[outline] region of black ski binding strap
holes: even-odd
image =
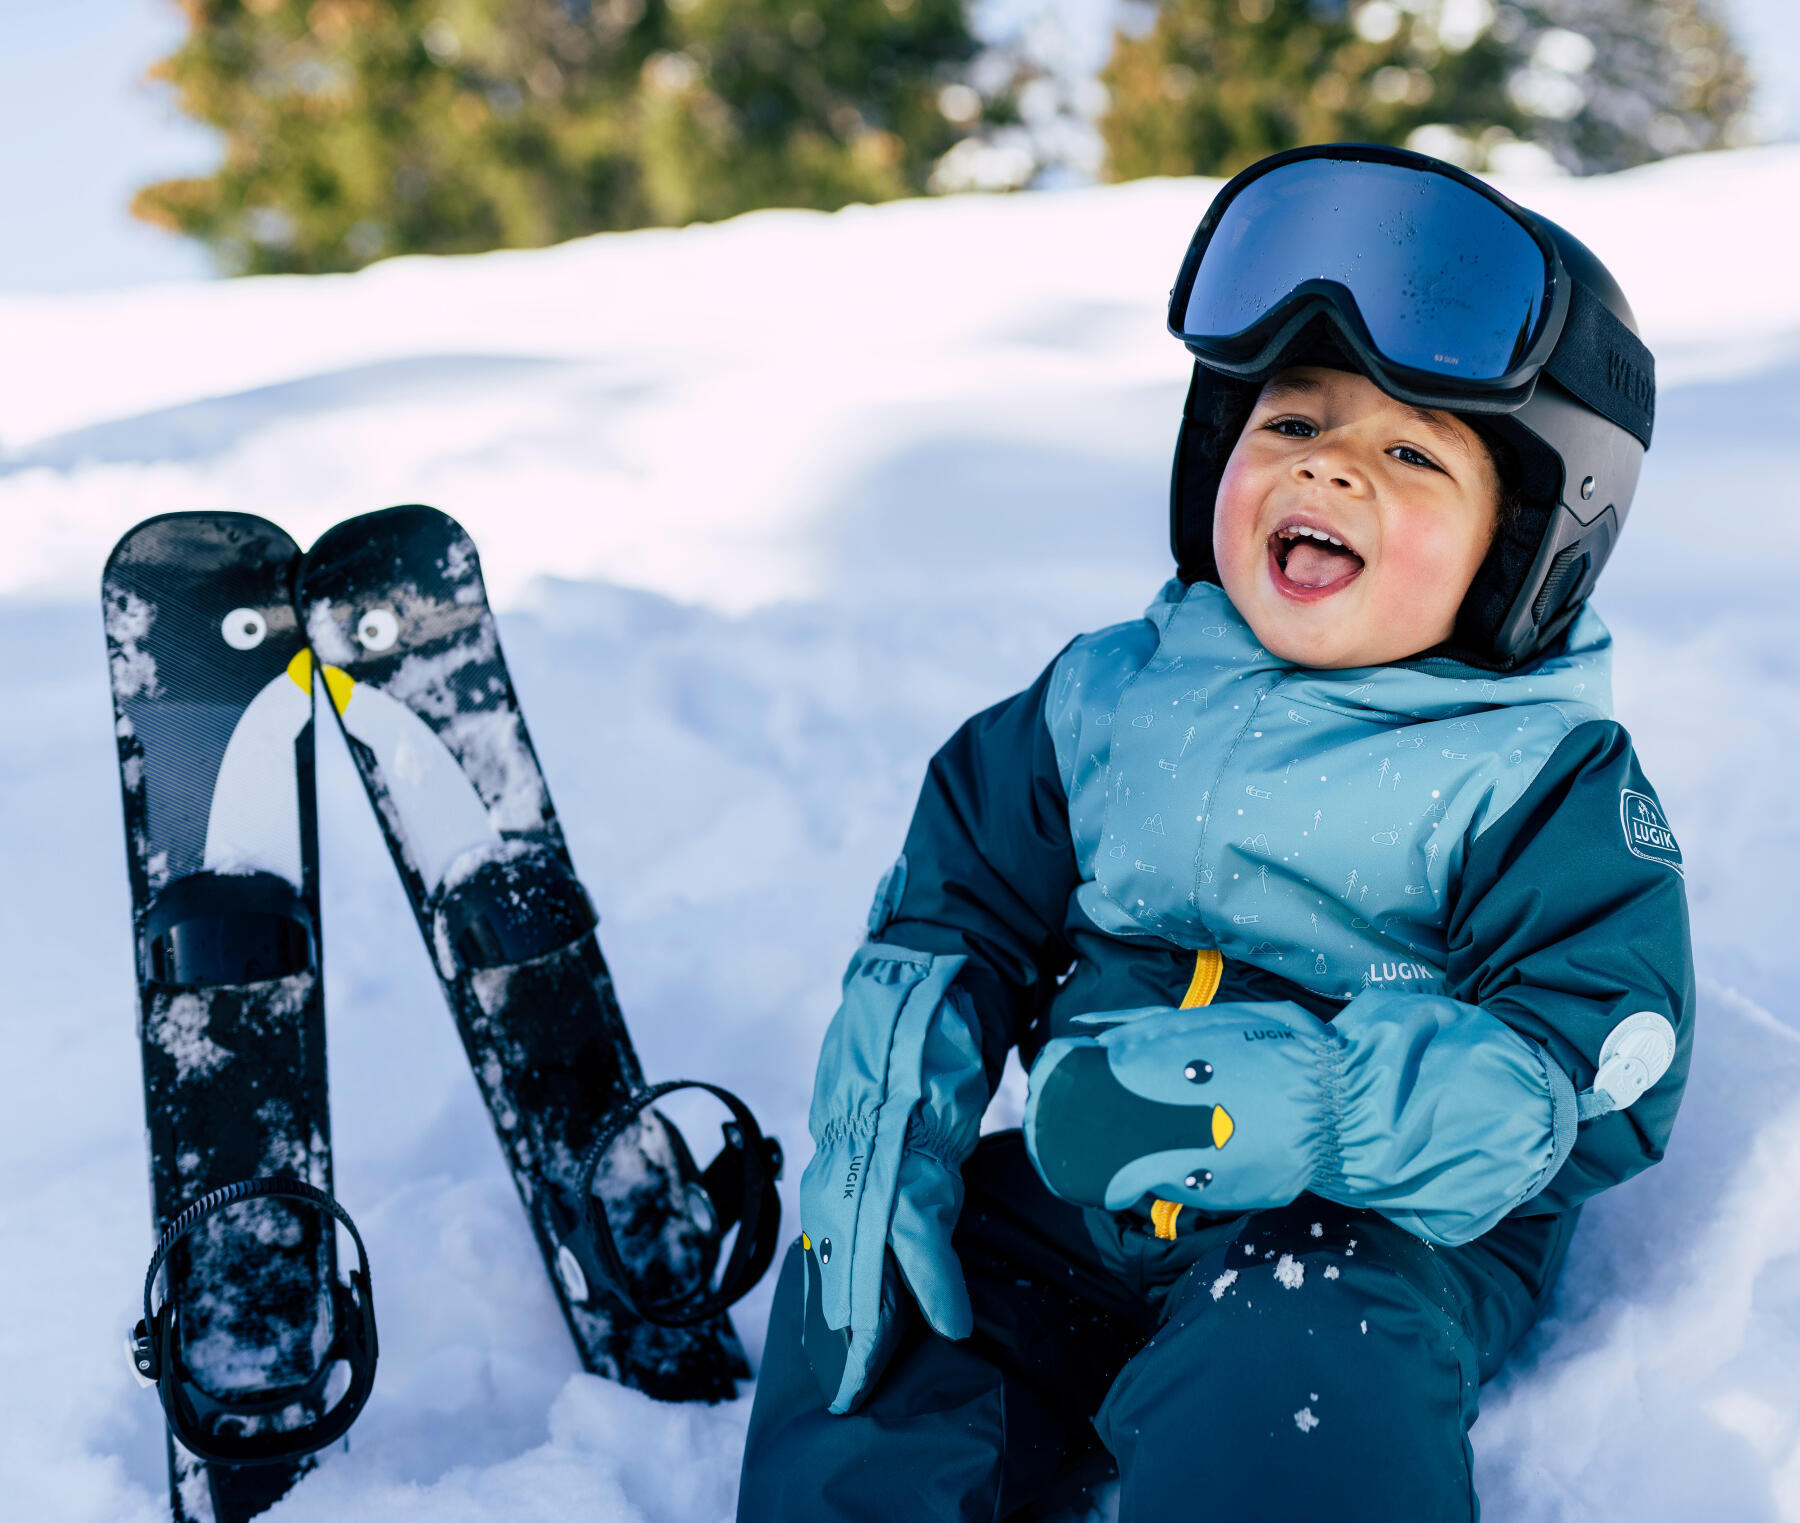
[[[510,854],[482,863],[465,878],[444,889],[434,912],[435,925],[463,968],[482,970],[522,964],[559,951],[583,938],[598,926],[598,916],[584,887],[552,853],[540,847],[526,850],[515,848]]]
[[[293,1460],[322,1449],[342,1437],[360,1413],[372,1389],[378,1352],[367,1252],[353,1220],[329,1194],[295,1178],[275,1176],[238,1181],[202,1195],[170,1222],[155,1246],[144,1284],[144,1314],[127,1342],[134,1373],[143,1384],[155,1384],[173,1437],[188,1451],[203,1461],[229,1466],[255,1466]],[[265,1197],[307,1203],[348,1228],[360,1260],[347,1283],[339,1279],[332,1285],[333,1337],[316,1373],[305,1383],[256,1394],[216,1397],[202,1388],[182,1362],[179,1308],[171,1301],[153,1309],[152,1298],[157,1276],[174,1246],[210,1216],[233,1205]],[[265,1429],[258,1420],[273,1418],[295,1407],[319,1414],[315,1422],[296,1428]],[[327,1386],[339,1362],[348,1364],[349,1386],[329,1411],[325,1410]]]
[[[317,936],[308,907],[294,886],[273,873],[224,874],[202,871],[176,879],[156,897],[145,913],[141,936],[142,977],[145,982],[181,987],[246,984],[290,976],[317,967]]]
[[[692,1327],[721,1315],[760,1280],[772,1261],[779,1233],[780,1203],[776,1185],[784,1161],[779,1141],[764,1135],[747,1106],[729,1091],[704,1081],[676,1080],[649,1086],[618,1106],[584,1155],[576,1177],[582,1182],[584,1199],[572,1209],[565,1200],[552,1200],[551,1207],[560,1244],[556,1267],[572,1300],[585,1303],[598,1285],[644,1320],[668,1328]],[[716,1288],[652,1299],[634,1292],[603,1201],[591,1187],[608,1149],[644,1111],[668,1093],[687,1088],[701,1089],[721,1100],[733,1117],[722,1125],[724,1147],[697,1179],[714,1219],[710,1225],[720,1241],[735,1222],[739,1231]],[[677,1130],[668,1126],[686,1173],[693,1165]]]

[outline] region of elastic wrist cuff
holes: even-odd
[[[947,1125],[916,1111],[908,1123],[904,1147],[905,1152],[924,1156],[950,1169],[959,1169],[973,1151],[974,1143],[967,1135],[972,1129],[966,1124]]]
[[[1528,1192],[1526,1199],[1532,1198],[1545,1188],[1564,1164],[1572,1151],[1577,1136],[1578,1102],[1571,1078],[1546,1048],[1534,1043],[1544,1065],[1549,1092],[1553,1138],[1552,1158],[1541,1175]]]

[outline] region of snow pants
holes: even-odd
[[[831,1416],[802,1349],[801,1257],[797,1241],[785,1258],[771,1312],[742,1471],[737,1523],[997,1523],[1035,1518],[1117,1469],[1120,1523],[1224,1516],[1293,1523],[1449,1523],[1478,1518],[1468,1432],[1476,1417],[1478,1388],[1542,1311],[1564,1259],[1576,1214],[1505,1220],[1479,1240],[1455,1249],[1432,1249],[1379,1216],[1304,1196],[1290,1207],[1220,1218],[1184,1211],[1171,1241],[1132,1215],[1084,1211],[1050,1196],[1032,1169],[1017,1131],[986,1136],[963,1170],[968,1195],[954,1238],[975,1311],[972,1337],[952,1344],[915,1319],[866,1405],[852,1416]]]

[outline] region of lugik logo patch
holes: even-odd
[[[1646,794],[1627,789],[1621,792],[1621,821],[1628,849],[1636,856],[1668,866],[1679,874],[1683,872],[1681,852],[1658,802]]]

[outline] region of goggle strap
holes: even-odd
[[[1648,347],[1583,283],[1571,280],[1570,302],[1561,336],[1543,371],[1581,402],[1632,435],[1648,449],[1653,429],[1655,397],[1654,359]]]

